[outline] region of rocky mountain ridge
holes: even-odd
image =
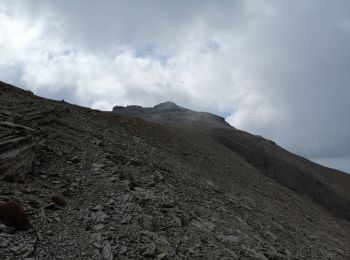
[[[221,117],[210,113],[204,112],[198,112],[187,109],[178,105],[173,102],[167,101],[168,102],[161,103],[152,107],[145,107],[137,106],[133,105],[124,107],[120,106],[115,106],[112,111],[118,114],[122,114],[140,118],[153,122],[175,124],[190,124],[200,126],[212,127],[227,128],[233,128]]]

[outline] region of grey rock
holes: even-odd
[[[101,205],[97,205],[93,207],[92,210],[95,211],[102,211],[103,210],[103,206]]]
[[[112,249],[110,244],[107,240],[104,245],[102,249],[101,254],[103,260],[113,260],[113,258]]]
[[[223,242],[226,243],[236,243],[240,241],[240,238],[234,235],[218,235],[217,238]]]
[[[107,218],[108,218],[108,216],[105,212],[101,211],[96,211],[98,212],[93,212],[91,215],[91,220],[96,223],[105,223]]]
[[[80,161],[78,157],[74,156],[75,157],[72,157],[70,161],[75,164],[79,163]]]
[[[167,202],[163,202],[161,205],[161,207],[166,208],[171,208],[175,207],[175,202],[173,201],[165,201]]]
[[[124,254],[128,251],[128,247],[126,246],[122,246],[119,251],[120,254]]]
[[[142,253],[141,251],[142,256],[149,258],[150,257],[154,257],[156,255],[156,251],[157,247],[156,247],[155,243],[151,243],[146,245],[142,248]]]
[[[157,260],[167,260],[168,258],[168,254],[164,252],[165,253],[161,253],[157,255]]]
[[[94,225],[94,230],[99,231],[103,229],[104,229],[104,225],[102,224],[96,224],[98,225]]]
[[[3,133],[0,136],[0,180],[13,181],[21,181],[27,174],[31,172],[36,154],[37,144],[34,138],[34,130],[28,127],[20,125],[10,122],[2,121],[0,124],[0,133]]]
[[[149,215],[145,214],[144,214],[139,218],[139,222],[142,227],[147,230],[152,231],[153,229],[153,217]]]

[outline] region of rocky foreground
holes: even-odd
[[[279,160],[270,160],[255,147],[265,147],[265,141],[274,147],[274,143],[264,140],[255,144],[249,136],[231,129],[185,124],[159,124],[113,112],[102,112],[72,105],[64,102],[40,98],[29,92],[1,83],[0,95],[0,221],[0,259],[6,259],[249,259],[350,259],[350,226],[346,210],[341,210],[348,200],[348,175],[306,162],[282,153],[279,148],[271,148],[270,156]],[[20,209],[10,211],[21,220],[21,209],[30,224],[20,225],[8,218],[9,203],[15,203]],[[301,178],[302,172],[311,170],[317,178]],[[322,185],[317,194],[305,191]],[[331,203],[325,201],[325,194],[330,194]]]

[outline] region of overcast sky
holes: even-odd
[[[233,126],[272,139],[285,148],[323,164],[350,172],[350,0],[327,1],[283,0],[212,1],[200,0],[109,0],[102,1],[74,0],[32,0],[22,1],[0,0],[0,80],[32,90],[36,94],[104,110],[111,110],[113,106],[134,104],[149,106],[169,100],[192,109],[212,112],[224,116]]]

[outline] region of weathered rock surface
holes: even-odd
[[[18,181],[23,180],[26,174],[31,172],[35,154],[36,143],[33,139],[33,134],[34,130],[28,127],[22,126],[11,122],[3,121],[0,124],[0,179],[8,181]]]
[[[216,128],[199,128],[190,124],[163,125],[109,112],[102,112],[37,97],[26,91],[0,83],[0,110],[8,112],[1,120],[34,129],[33,137],[37,147],[31,172],[23,182],[17,183],[0,180],[0,204],[14,199],[20,202],[32,226],[31,230],[17,231],[10,226],[0,224],[0,259],[203,259],[350,259],[350,223],[299,192],[286,187],[263,171],[257,159],[252,160],[241,151],[235,150],[237,145],[259,150],[240,135],[230,138],[230,142],[235,142],[232,149],[216,140],[216,135],[227,135]],[[65,203],[61,206],[51,200],[53,195],[64,196]],[[276,175],[283,170],[284,165],[280,161],[273,169]],[[30,120],[20,119],[34,115]],[[346,188],[345,177],[341,187]]]

